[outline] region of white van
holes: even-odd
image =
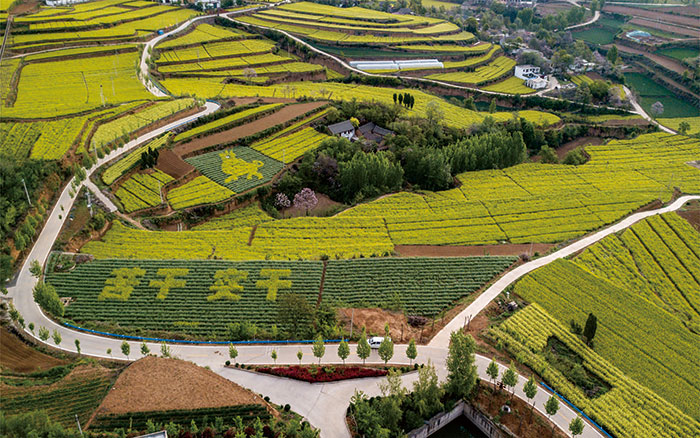
[[[369,344],[372,349],[378,349],[385,338],[383,337],[371,337],[368,341]],[[388,339],[391,340],[391,338]]]

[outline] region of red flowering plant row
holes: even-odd
[[[301,366],[296,365],[285,367],[258,367],[255,369],[259,372],[305,381],[312,383],[319,382],[329,382],[356,378],[373,377],[379,377],[387,375],[387,370],[373,368],[354,366],[324,366],[322,367],[314,365],[308,366]]]

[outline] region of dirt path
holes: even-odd
[[[173,148],[173,152],[182,157],[202,149],[219,144],[229,143],[238,139],[246,137],[269,128],[276,125],[287,122],[303,114],[327,104],[325,101],[318,101],[291,105],[287,106],[276,112],[270,115],[240,126],[186,143],[177,146]]]

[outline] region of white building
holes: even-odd
[[[332,135],[336,135],[350,140],[354,137],[355,133],[355,129],[350,119],[345,121],[334,124],[328,126],[328,128],[332,134]]]
[[[395,71],[409,69],[440,69],[444,68],[444,64],[437,59],[416,59],[412,60],[405,60],[369,61],[351,61],[350,65],[355,68],[365,71],[382,70]]]
[[[48,6],[54,7],[55,6],[63,6],[70,5],[85,2],[89,0],[46,0],[45,3]]]
[[[526,80],[540,75],[540,68],[532,65],[515,65],[514,76],[520,79]]]
[[[204,10],[209,9],[217,9],[221,7],[221,1],[219,0],[196,0],[195,3],[202,6]]]
[[[547,87],[548,82],[546,78],[540,77],[536,77],[534,78],[530,78],[525,80],[525,85],[530,88],[535,89],[543,89]]]

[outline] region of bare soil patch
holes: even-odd
[[[149,356],[133,363],[119,376],[112,389],[97,410],[97,415],[114,414],[122,414],[133,412],[178,410],[221,407],[248,404],[259,404],[267,406],[262,398],[211,371],[186,361]]]
[[[175,153],[182,157],[202,149],[215,145],[229,143],[267,129],[273,126],[287,122],[301,115],[325,105],[328,102],[322,101],[317,102],[310,102],[292,105],[285,107],[278,111],[270,115],[240,126],[202,138],[197,139],[187,143],[176,146],[173,150]]]
[[[500,413],[499,422],[505,426],[512,432],[521,438],[539,438],[546,437],[563,438],[569,436],[557,428],[552,436],[552,423],[547,418],[537,411],[533,411],[531,416],[531,405],[516,397],[512,397],[510,392],[505,390],[499,391],[494,389],[494,386],[487,382],[482,381],[479,393],[473,403],[483,412],[488,414],[492,418]],[[501,408],[508,403],[511,409],[511,413],[504,413],[500,412]],[[586,424],[587,428],[593,427]]]
[[[586,146],[595,145],[600,145],[605,144],[605,139],[601,137],[588,136],[576,139],[562,145],[555,150],[559,159],[563,159],[567,153],[579,147],[583,147],[585,149]]]
[[[191,165],[185,161],[178,155],[171,150],[165,149],[159,153],[158,162],[156,168],[176,179],[180,178],[195,170],[194,166]]]
[[[361,333],[362,327],[365,327],[368,334],[383,335],[385,324],[389,324],[390,330],[390,336],[395,343],[406,343],[412,338],[418,343],[422,329],[410,326],[407,322],[406,317],[402,312],[395,312],[377,308],[355,308],[353,313],[353,308],[338,308],[338,318],[340,323],[349,331],[351,318],[353,322],[353,332]],[[430,328],[430,323],[426,325],[425,332]]]
[[[602,126],[644,126],[650,124],[650,122],[642,118],[637,119],[615,120],[609,120],[604,122]]]
[[[642,55],[650,59],[656,63],[672,71],[682,74],[686,69],[680,62],[676,60],[669,57],[641,50],[622,44],[616,44],[619,50],[628,53]]]
[[[6,327],[0,328],[0,367],[19,373],[29,373],[48,369],[56,366],[65,364],[66,361],[56,358],[38,351],[13,334],[6,328]]]
[[[645,9],[622,6],[605,5],[604,12],[614,13],[628,16],[645,18],[653,20],[659,20],[667,23],[676,24],[692,27],[700,27],[697,18],[686,17],[679,15],[668,14],[657,11],[650,11]]]
[[[320,193],[315,193],[318,200],[317,205],[312,209],[308,211],[309,216],[321,216],[319,217],[327,216],[329,212],[335,211],[344,204],[332,200],[327,195]],[[293,206],[282,210],[282,216],[286,218],[303,216],[308,215],[306,211]]]
[[[496,256],[518,256],[522,254],[528,254],[532,255],[536,252],[543,254],[549,251],[555,245],[538,243],[536,244],[514,244],[492,245],[460,246],[413,245],[396,245],[395,250],[400,256],[414,257],[454,257],[491,255]]]
[[[682,210],[678,210],[678,214],[689,222],[694,228],[700,232],[700,202],[696,201],[690,201]]]

